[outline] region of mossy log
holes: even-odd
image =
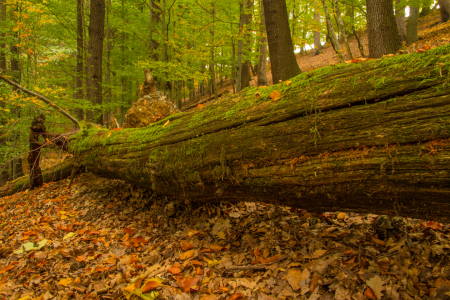
[[[102,129],[84,129],[70,140],[70,149],[91,172],[103,177],[123,179],[175,198],[204,202],[231,201],[264,201],[316,211],[351,211],[380,214],[391,214],[450,222],[450,44],[421,53],[398,56],[352,64],[336,65],[303,73],[288,82],[264,88],[252,88],[192,112],[176,114],[145,128],[110,131]],[[281,99],[274,101],[269,95],[276,90],[281,94]]]
[[[75,157],[66,158],[66,159],[57,165],[46,169],[42,171],[43,182],[45,183],[54,181],[58,181],[66,178],[70,176],[72,171],[72,167],[76,161]],[[0,197],[11,195],[17,192],[26,190],[30,188],[30,179],[28,174],[25,176],[23,176],[13,181],[9,182],[0,189]]]

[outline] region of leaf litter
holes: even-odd
[[[106,180],[90,174],[84,174],[77,177],[71,189],[67,188],[68,180],[46,184],[40,189],[20,193],[0,199],[3,226],[0,237],[0,299],[203,299],[450,299],[449,225],[431,221],[340,212],[314,215],[302,210],[261,203],[232,203],[189,205],[175,202],[119,180]]]

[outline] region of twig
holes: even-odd
[[[286,255],[284,255],[282,256],[276,260],[263,264],[254,265],[242,266],[231,266],[226,268],[226,269],[231,270],[264,270],[268,269],[268,265],[277,262],[281,261],[289,257]]]

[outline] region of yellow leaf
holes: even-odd
[[[112,132],[110,131],[106,138],[109,138],[111,136]]]
[[[129,285],[125,288],[123,289],[126,291],[130,293],[134,291],[136,287],[135,288],[135,284],[131,284]]]
[[[293,82],[288,80],[286,81],[286,85],[288,85],[288,86]]]
[[[343,213],[340,213],[337,215],[337,219],[342,220],[344,220],[346,216],[346,214],[342,212]]]
[[[67,234],[63,237],[63,240],[71,238],[76,234],[73,232],[71,232]]]
[[[40,92],[39,88],[36,86],[34,86],[34,90],[37,92]]]
[[[192,250],[188,250],[190,251],[187,251],[183,253],[180,255],[180,259],[185,260],[192,257],[194,255],[194,251]]]
[[[170,122],[170,120],[166,120],[168,121],[163,125],[163,128],[167,126]]]
[[[276,90],[270,94],[270,97],[274,100],[272,101],[276,101],[278,100],[282,97],[280,93]]]
[[[62,285],[66,287],[72,282],[72,279],[71,278],[67,278],[65,279],[61,279],[58,283],[58,285]]]
[[[74,281],[75,284],[79,284],[81,281],[80,277],[77,277]]]

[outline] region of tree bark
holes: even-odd
[[[314,55],[318,55],[319,54],[322,47],[320,40],[320,32],[317,30],[315,30],[314,33]],[[317,8],[318,4],[316,2],[314,10],[314,16],[315,26],[319,27],[320,25],[320,15]]]
[[[6,39],[6,34],[2,33],[0,36],[1,41],[0,46],[0,72],[4,72],[5,71],[7,67],[6,62],[6,45],[4,41],[5,37]],[[5,23],[7,14],[6,13],[6,0],[0,0],[0,23]],[[1,104],[4,101],[0,101]]]
[[[392,214],[450,222],[450,171],[448,160],[450,153],[450,126],[446,120],[450,112],[450,87],[447,82],[450,68],[445,64],[450,44],[420,53],[362,63],[315,70],[294,78],[292,84],[259,89],[260,97],[255,97],[255,89],[236,97],[229,97],[198,110],[175,115],[142,129],[124,129],[117,131],[94,129],[81,131],[70,140],[70,150],[88,170],[102,177],[122,179],[153,189],[156,193],[199,202],[236,201],[265,201],[317,211],[357,211],[361,213]],[[268,96],[276,89],[281,92],[282,99],[274,101]]]
[[[257,71],[257,86],[268,86],[267,73],[267,39],[265,27],[264,8],[264,6],[261,0],[260,1],[261,12],[260,15],[260,32],[261,36],[260,41],[260,53]]]
[[[89,55],[88,60],[88,77],[87,96],[91,103],[99,107],[94,111],[88,112],[88,120],[93,121],[95,116],[97,118],[96,122],[99,124],[103,124],[103,117],[101,113],[100,107],[102,104],[102,97],[103,93],[102,86],[102,68],[103,48],[105,17],[105,0],[91,0],[90,20],[89,29],[89,40],[88,51]]]
[[[342,20],[340,11],[339,7],[339,3],[338,0],[334,0],[335,5],[336,19],[340,26],[340,30],[342,38],[346,47],[348,58],[349,56],[349,60],[352,60],[353,58],[349,44],[347,38],[347,33],[345,27],[345,26]]]
[[[252,50],[252,44],[250,35],[251,31],[248,27],[251,25],[252,15],[251,11],[253,8],[253,0],[248,0],[245,4],[244,14],[242,14],[243,34],[243,39],[244,39],[242,47],[246,49],[247,55],[244,56],[247,58],[241,67],[241,87],[240,85],[241,90],[245,88],[250,86],[251,74],[251,63],[248,58],[248,54],[250,54]]]
[[[343,62],[344,58],[340,44],[336,36],[331,20],[327,5],[325,0],[321,0],[324,8],[326,19],[328,32],[330,36],[333,47],[341,62]]]
[[[441,21],[442,23],[448,21],[450,16],[450,0],[438,0],[439,7],[440,7]]]
[[[408,19],[407,30],[407,43],[410,44],[415,43],[418,39],[418,25],[419,11],[419,7],[414,6],[410,4],[410,14]]]
[[[83,28],[84,0],[77,0],[77,53],[76,60],[77,58],[76,69],[76,88],[74,100],[79,100],[83,99],[84,95],[83,90],[83,69],[84,71],[83,57],[84,49]],[[84,120],[84,113],[82,108],[78,108],[76,112],[78,120]]]
[[[367,24],[369,40],[369,57],[376,58],[382,57],[383,55],[396,53],[401,47],[401,43],[394,15],[393,6],[393,2],[390,0],[367,0],[366,7],[367,5]]]
[[[406,41],[407,33],[406,23],[405,12],[405,5],[401,4],[401,0],[396,0],[395,3],[395,17],[398,31],[401,41]]]
[[[272,76],[274,84],[292,78],[301,73],[301,71],[296,60],[292,41],[290,33],[286,3],[284,0],[263,0],[263,3],[265,11],[265,18],[270,57]]]

